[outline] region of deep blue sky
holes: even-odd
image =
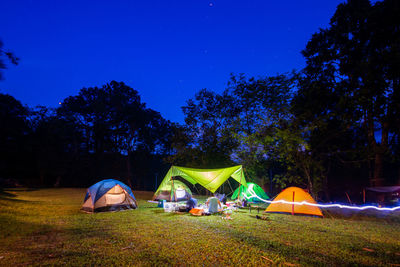
[[[54,0],[42,1],[2,0],[0,11],[0,36],[5,46],[21,59],[19,66],[10,66],[4,73],[6,79],[0,82],[0,92],[10,94],[29,106],[44,105],[54,107],[67,96],[76,95],[82,87],[99,86],[111,80],[123,81],[140,92],[143,100],[151,108],[161,112],[164,117],[172,121],[183,122],[181,106],[199,90],[205,88],[220,92],[225,88],[230,73],[245,73],[252,76],[269,75],[302,68],[305,61],[300,53],[313,33],[319,29],[327,26],[340,0],[278,0],[204,1],[200,0],[160,1],[143,0],[139,1],[69,1]]]

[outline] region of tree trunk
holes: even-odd
[[[315,195],[314,193],[313,186],[310,175],[307,173],[306,174],[308,181],[308,186],[309,192],[312,196],[315,200]]]
[[[325,201],[330,201],[330,195],[328,183],[328,177],[327,175],[323,175],[323,189],[325,197]]]
[[[384,184],[384,172],[383,168],[384,164],[384,158],[386,151],[387,153],[388,145],[388,141],[389,125],[387,122],[383,121],[382,123],[381,121],[382,129],[382,133],[381,142],[378,146],[376,143],[374,151],[375,153],[374,173],[373,182],[372,186],[383,186]]]
[[[373,178],[371,182],[371,186],[382,186],[383,184],[383,157],[384,157],[383,153],[377,152],[375,155],[374,170],[374,174]]]
[[[310,173],[310,170],[304,161],[303,164],[304,172],[307,178],[308,186],[309,193],[311,194],[314,199],[315,199],[314,191],[313,189],[313,185]]]
[[[370,181],[370,186],[382,186],[384,183],[383,175],[384,155],[387,150],[388,146],[388,138],[389,126],[387,122],[381,120],[382,131],[381,142],[377,144],[375,137],[375,133],[374,120],[371,114],[372,112],[368,110],[366,118],[367,130],[368,138],[368,142],[371,149],[374,154],[373,173],[372,179]]]
[[[397,185],[400,185],[400,168],[399,166],[398,173],[398,178]]]
[[[131,163],[130,161],[131,157],[131,153],[132,152],[128,151],[128,154],[126,158],[127,160],[126,159],[127,169],[127,177],[126,181],[128,186],[131,188],[132,188],[132,178]]]
[[[323,190],[325,197],[324,201],[330,201],[330,196],[329,185],[328,174],[330,173],[331,165],[331,159],[330,161],[328,157],[328,165],[325,171],[322,172],[322,180],[323,178],[322,184]]]

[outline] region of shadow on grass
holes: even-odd
[[[37,201],[24,200],[12,198],[8,197],[4,197],[0,195],[0,200],[8,201],[12,202],[23,203],[40,203]]]
[[[188,212],[164,212],[164,210],[162,209],[159,210],[152,210],[152,213],[157,214],[159,215],[157,216],[171,217],[180,216],[184,216],[186,215],[187,216],[191,214]]]
[[[152,213],[159,214],[165,213],[163,209],[155,209],[150,211],[152,211]]]
[[[5,192],[4,193],[0,193],[0,200],[12,202],[17,203],[40,203],[40,201],[25,200],[16,198],[18,196],[16,195],[11,193]]]
[[[339,219],[357,221],[368,221],[383,222],[381,221],[400,223],[400,210],[394,211],[393,212],[385,211],[368,210],[362,211],[350,210],[332,209],[328,209],[323,212],[325,217],[331,219]]]
[[[40,201],[33,201],[29,200],[17,199],[18,195],[13,192],[20,192],[35,191],[38,189],[31,189],[27,188],[23,189],[21,188],[17,188],[15,189],[0,189],[0,200],[8,201],[12,202],[29,203],[40,203]]]
[[[261,238],[241,229],[236,229],[233,227],[225,227],[223,228],[218,228],[218,230],[224,233],[229,237],[239,242],[243,242],[249,245],[257,248],[268,253],[272,253],[281,257],[290,262],[294,262],[295,261],[308,266],[320,265],[324,263],[330,265],[341,266],[351,264],[351,262],[345,261],[341,255],[334,256],[319,252],[314,249],[310,249],[292,246],[287,244],[266,238]],[[264,222],[261,220],[257,220],[255,215],[248,215],[256,221]],[[265,223],[267,226],[270,221],[266,219]],[[208,223],[199,221],[199,223],[206,224]],[[283,236],[282,240],[285,240]]]
[[[84,228],[78,225],[67,224],[62,226],[58,225],[52,225],[45,223],[40,223],[28,222],[14,216],[1,214],[0,217],[0,244],[0,251],[4,251],[2,255],[5,255],[0,264],[6,266],[39,265],[54,265],[56,260],[56,265],[62,265],[67,262],[72,260],[79,259],[78,262],[85,263],[89,256],[93,259],[103,256],[90,250],[94,246],[103,245],[114,237],[109,229],[100,229],[94,226]],[[11,258],[7,255],[15,255]],[[103,239],[103,243],[98,241]]]
[[[17,219],[17,217],[10,214],[0,214],[0,236],[3,241],[6,241],[7,237],[15,238],[16,237],[20,238],[35,232],[46,232],[52,229],[50,226],[46,224],[32,223],[34,222],[24,221],[20,219]]]
[[[158,209],[162,210],[164,209],[156,206],[150,206],[140,205],[142,206],[138,206],[142,209]]]
[[[372,243],[371,238],[352,234],[351,232],[346,233],[333,231],[330,235],[336,234],[338,239],[335,245],[341,251],[346,251],[348,255],[328,255],[329,251],[330,248],[321,247],[321,252],[316,251],[315,248],[312,249],[296,247],[285,244],[284,236],[281,242],[266,240],[250,234],[244,231],[238,231],[234,229],[226,229],[226,233],[232,237],[263,249],[277,253],[285,258],[289,255],[289,257],[298,261],[302,264],[311,265],[320,265],[324,263],[328,265],[342,266],[343,265],[362,265],[367,264],[359,261],[359,259],[367,256],[378,259],[381,264],[384,265],[391,264],[400,260],[400,256],[397,252],[400,247],[393,244],[389,244],[385,242],[385,240],[380,241],[374,240]],[[329,228],[324,228],[317,226],[306,230],[319,233],[322,235],[331,231]],[[267,219],[264,222],[267,227],[274,220],[268,217],[264,217]],[[249,214],[249,217],[253,218],[262,224],[264,220],[257,220],[255,216]],[[339,241],[339,239],[344,240],[351,240],[358,239],[354,242]],[[354,257],[354,253],[358,254],[359,258]],[[308,256],[313,255],[312,258]]]
[[[246,210],[239,210],[241,209],[237,210],[236,209],[235,213],[247,213],[250,211]]]
[[[0,190],[0,197],[4,197],[2,198],[8,197],[8,198],[12,197],[16,197],[16,194],[11,193],[3,190],[1,188]]]
[[[17,187],[19,188],[6,188],[2,190],[6,191],[21,192],[26,192],[37,191],[41,189],[39,188],[26,188],[20,187],[22,188]]]

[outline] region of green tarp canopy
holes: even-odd
[[[171,167],[161,183],[155,194],[156,194],[162,189],[160,188],[165,188],[166,184],[174,177],[179,176],[186,180],[194,185],[198,183],[213,193],[230,177],[231,177],[237,181],[243,186],[248,187],[244,175],[242,165],[237,166],[217,169],[198,169],[183,167],[173,166]]]
[[[260,198],[255,197],[254,194],[261,198],[265,200],[269,199],[268,195],[267,195],[261,187],[256,184],[252,183],[247,183],[248,187],[246,188],[243,186],[241,186],[236,189],[231,197],[231,199],[236,199],[239,195],[239,190],[241,198],[245,198],[250,202],[261,202]]]

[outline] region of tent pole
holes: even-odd
[[[241,184],[242,186],[241,181],[242,177],[244,174],[244,170],[243,172],[244,168],[242,167],[240,180],[239,183],[239,189],[238,198],[240,198],[241,188]]]
[[[200,194],[200,193],[195,184],[193,186],[196,190],[198,194],[199,196]]]
[[[233,191],[233,190],[229,180],[227,180],[229,186],[231,190],[231,194]]]
[[[293,193],[292,202],[296,201],[295,200],[295,191],[293,191]],[[294,204],[293,202],[292,205],[292,215],[294,215]]]
[[[170,184],[172,184],[172,188],[171,189],[173,193],[173,195],[176,201],[176,199],[174,187],[174,182],[171,175],[171,178],[172,183]],[[172,203],[172,198],[171,201]],[[171,196],[170,197],[171,199]]]
[[[232,194],[234,191],[228,179],[227,181],[229,186],[231,190],[232,191],[228,194]]]

